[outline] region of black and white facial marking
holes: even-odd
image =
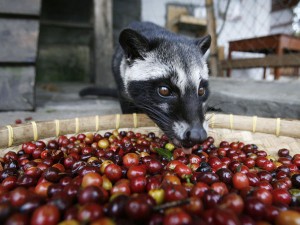
[[[125,29],[120,36],[120,43],[124,51],[124,57],[121,62],[120,69],[121,76],[123,80],[125,91],[130,99],[140,108],[149,115],[176,145],[188,148],[205,139],[207,135],[207,125],[204,116],[204,106],[209,94],[208,83],[208,68],[203,56],[209,47],[211,42],[210,35],[198,40],[193,40],[170,33],[168,34],[164,31],[162,35],[150,38],[130,29]]]

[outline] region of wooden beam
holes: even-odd
[[[207,27],[207,23],[206,19],[202,19],[196,18],[192,16],[188,15],[180,15],[178,19],[174,22],[176,26],[177,26],[179,30],[185,30],[196,33],[203,33],[206,31]],[[199,36],[198,34],[197,36]]]
[[[23,1],[17,0],[0,0],[0,13],[12,14],[25,15],[34,15],[38,17],[40,15],[41,1],[42,0],[21,0]]]
[[[222,70],[229,69],[241,69],[246,68],[267,67],[300,67],[300,54],[286,54],[282,55],[269,55],[263,58],[250,58],[242,59],[222,60],[220,63]]]
[[[211,73],[211,76],[215,77],[220,76],[221,76],[221,71],[219,67],[218,48],[217,43],[216,24],[214,12],[214,1],[212,0],[205,0],[206,5],[207,19],[207,30],[209,35],[210,33],[212,41],[211,39],[210,54],[209,61]]]
[[[40,24],[43,25],[56,27],[69,28],[87,29],[93,29],[93,24],[89,23],[85,23],[71,22],[63,22],[48,20],[40,20]]]
[[[95,84],[99,87],[108,87],[110,88],[115,86],[114,78],[112,73],[111,64],[113,52],[113,35],[112,12],[112,6],[113,0],[94,0],[94,54]]]
[[[197,26],[200,28],[206,28],[207,24],[207,23],[206,19],[202,19],[198,18],[188,15],[180,15],[178,19],[175,23],[182,24],[192,25]]]
[[[22,66],[23,67],[30,66],[34,66],[36,65],[36,61],[31,61],[33,62],[0,62],[0,67],[18,67]]]
[[[38,15],[32,15],[26,14],[10,13],[4,13],[0,12],[0,16],[1,18],[12,19],[22,19],[27,20],[25,19],[32,20],[37,20],[41,17]]]

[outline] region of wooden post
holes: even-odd
[[[232,58],[232,51],[231,44],[229,43],[228,58],[226,59],[231,60]],[[231,75],[231,68],[228,68],[227,71],[227,77],[230,77]]]
[[[215,77],[221,75],[218,57],[218,50],[217,41],[216,26],[214,12],[214,5],[213,0],[205,0],[206,4],[207,18],[207,30],[210,35],[211,35],[212,40],[210,50],[210,57],[209,61],[211,72],[211,76]]]
[[[280,56],[283,54],[283,49],[281,44],[279,41],[279,44],[276,49],[276,53],[279,57]],[[280,77],[280,68],[274,68],[274,80],[278,80]]]
[[[113,78],[111,66],[113,51],[113,34],[112,11],[112,0],[94,0],[94,59],[94,63],[95,85],[98,87],[112,88],[116,86]]]

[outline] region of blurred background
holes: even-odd
[[[174,32],[197,38],[207,34],[212,35],[212,45],[206,56],[209,63],[212,94],[210,101],[211,109],[218,112],[273,117],[300,118],[300,87],[299,77],[300,55],[300,4],[298,0],[187,0],[21,0],[0,0],[0,125],[13,123],[17,120],[24,122],[31,120],[46,120],[89,115],[120,113],[120,108],[117,99],[92,96],[81,98],[78,93],[88,87],[94,86],[100,88],[108,87],[115,88],[111,67],[111,61],[120,31],[132,21],[151,21]]]

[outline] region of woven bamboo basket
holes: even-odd
[[[78,133],[93,132],[103,133],[109,130],[119,129],[120,130],[130,130],[143,133],[154,132],[159,135],[163,133],[150,118],[143,114],[118,114],[114,115],[96,116],[70,119],[37,122],[33,121],[29,123],[17,125],[8,125],[0,128],[0,157],[9,151],[17,151],[21,148],[21,144],[28,141],[45,140],[52,139],[61,135],[73,135]],[[207,119],[209,123],[209,135],[215,138],[215,144],[218,145],[220,141],[224,140],[229,141],[242,141],[248,144],[256,144],[262,150],[266,150],[271,155],[276,157],[278,149],[282,148],[286,148],[290,150],[290,154],[293,155],[300,152],[300,120],[290,120],[277,118],[267,118],[219,114],[207,114]]]

